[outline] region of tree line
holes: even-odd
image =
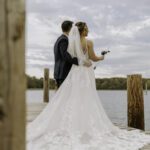
[[[99,90],[103,89],[104,90],[123,90],[127,89],[127,78],[115,77],[113,78],[98,78],[94,79],[96,80],[96,88]],[[43,88],[43,78],[36,78],[35,76],[31,77],[32,76],[27,75],[27,88],[30,89],[39,89]],[[50,78],[49,81],[50,89],[54,89],[56,88],[56,84],[54,79]],[[143,81],[143,87],[145,90],[145,83],[147,83],[147,88],[150,89],[150,79],[144,78]]]

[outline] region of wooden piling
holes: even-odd
[[[46,68],[44,70],[44,79],[43,83],[44,87],[44,102],[49,102],[49,70],[50,69]]]
[[[128,125],[129,127],[133,127],[138,129],[145,130],[144,117],[144,102],[143,91],[142,80],[142,76],[138,74],[134,74],[136,75],[128,75],[127,78],[127,89],[128,105]]]
[[[145,93],[147,96],[148,91],[147,90],[147,81],[145,84]]]
[[[25,124],[26,120],[25,115],[25,92],[26,88],[25,71],[25,36],[24,32],[25,26],[25,7],[24,0],[0,0],[0,150],[25,150]]]

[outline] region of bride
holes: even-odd
[[[52,98],[49,104],[45,108],[39,116],[32,122],[27,125],[27,150],[137,150],[142,147],[146,144],[150,143],[150,136],[145,134],[139,130],[129,131],[123,130],[125,129],[120,129],[111,122],[106,113],[102,105],[96,90],[95,79],[93,67],[84,67],[80,62],[80,66],[73,65],[67,77],[61,86]],[[93,50],[93,46],[92,42],[86,39],[87,34],[88,30],[86,23],[78,22],[72,28],[69,35],[69,44],[68,51],[73,57],[77,57],[81,62],[87,61],[98,61],[103,59],[103,56],[96,56]]]

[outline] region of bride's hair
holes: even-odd
[[[81,35],[84,30],[84,28],[88,25],[84,22],[78,22],[74,25],[77,26],[80,34]]]

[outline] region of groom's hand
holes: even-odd
[[[92,62],[88,60],[86,62],[85,60],[83,64],[85,67],[89,67],[92,66]]]

